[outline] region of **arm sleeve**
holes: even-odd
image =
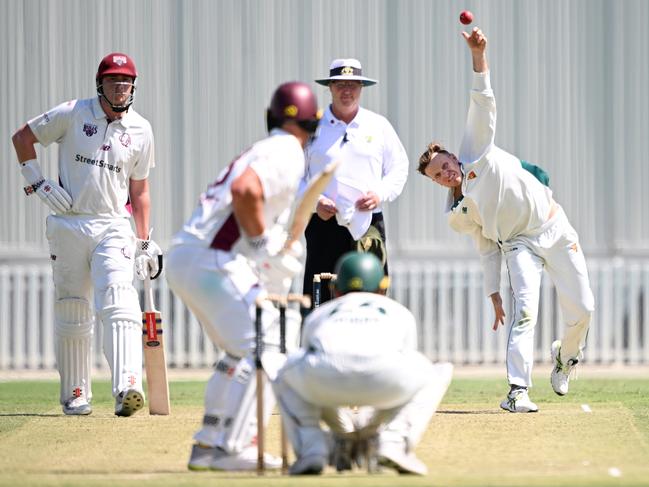
[[[483,271],[483,284],[485,295],[488,296],[500,290],[501,270],[501,266],[502,254],[500,248],[497,243],[482,236],[482,230],[477,224],[471,235],[472,236],[476,247],[479,253]]]
[[[460,161],[464,163],[472,163],[478,161],[487,151],[494,142],[496,126],[496,106],[494,94],[490,84],[489,72],[477,73],[473,72],[473,85],[471,90],[469,107],[465,129],[459,153]]]
[[[378,189],[377,194],[382,202],[390,202],[396,199],[402,191],[407,179],[409,164],[406,152],[397,134],[392,126],[386,119],[384,133],[384,146],[382,172],[382,179]]]
[[[140,157],[135,165],[132,173],[129,179],[140,180],[148,178],[150,170],[155,166],[154,141],[152,130],[150,126],[147,127],[148,134],[140,152]]]
[[[54,142],[60,142],[64,136],[70,124],[75,106],[76,106],[76,100],[72,100],[61,104],[42,114],[28,121],[28,125],[41,145],[47,146]]]

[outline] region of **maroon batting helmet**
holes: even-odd
[[[137,77],[137,72],[133,60],[127,55],[123,53],[115,52],[107,55],[102,59],[99,65],[96,76],[96,84],[98,96],[103,97],[115,112],[122,112],[128,109],[134,100],[135,86],[135,80]],[[103,78],[108,75],[123,75],[131,77],[133,80],[131,84],[132,86],[130,95],[127,100],[123,105],[115,105],[105,96],[103,86]]]
[[[99,65],[96,76],[96,81],[99,82],[103,76],[111,74],[119,74],[129,76],[135,79],[137,76],[135,65],[132,59],[126,54],[115,52],[107,55],[102,59]]]
[[[270,105],[267,111],[267,125],[269,131],[276,127],[280,127],[285,122],[291,120],[296,121],[299,126],[311,134],[315,132],[322,113],[318,108],[317,99],[308,84],[301,82],[294,81],[281,84],[275,91],[272,97]]]

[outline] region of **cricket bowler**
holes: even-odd
[[[466,125],[458,157],[437,143],[431,143],[420,158],[418,171],[440,185],[449,188],[446,209],[450,226],[456,231],[471,236],[480,254],[483,267],[485,294],[491,298],[495,315],[493,330],[504,324],[505,316],[500,293],[501,259],[504,255],[513,294],[513,315],[509,326],[506,363],[510,390],[500,407],[514,413],[537,412],[539,407],[529,398],[528,388],[532,387],[532,373],[534,357],[534,333],[537,322],[542,274],[544,268],[555,285],[565,324],[563,339],[552,342],[551,351],[552,362],[551,385],[556,394],[564,395],[568,392],[570,373],[581,359],[594,307],[594,298],[590,287],[586,263],[578,236],[561,207],[553,198],[552,191],[523,166],[520,159],[495,145],[496,107],[486,55],[487,38],[477,26],[470,33],[462,32],[473,60],[473,83]]]

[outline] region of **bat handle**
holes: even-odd
[[[148,277],[143,281],[144,289],[145,311],[155,311],[153,292],[151,281]]]

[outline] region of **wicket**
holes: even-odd
[[[325,272],[317,274],[314,274],[313,279],[312,291],[313,301],[313,307],[316,308],[320,306],[321,300],[321,285],[323,280],[328,280],[332,283],[336,281],[337,275],[332,273]]]
[[[265,472],[264,453],[263,395],[264,381],[261,357],[263,352],[263,334],[262,323],[263,301],[269,301],[278,307],[279,313],[280,339],[280,352],[286,355],[286,310],[289,303],[295,302],[299,303],[301,308],[306,309],[310,308],[311,302],[309,296],[298,294],[290,294],[284,296],[269,294],[257,298],[255,313],[255,358],[257,401],[257,445],[258,449],[257,462],[257,474],[262,476]],[[288,473],[288,443],[285,431],[282,423],[281,428],[281,444],[282,474]]]

